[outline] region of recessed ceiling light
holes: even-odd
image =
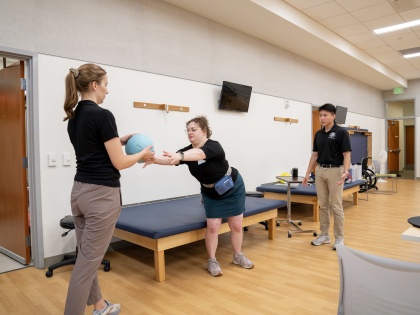
[[[408,59],[409,58],[419,57],[420,56],[420,52],[416,52],[418,53],[415,53],[404,55],[403,56]]]
[[[374,30],[375,33],[377,34],[381,34],[389,32],[397,31],[398,30],[415,26],[420,25],[420,20],[417,20],[413,21],[400,24],[382,28]]]
[[[411,58],[420,56],[420,47],[414,47],[409,49],[399,50],[399,51],[404,57],[405,58]]]

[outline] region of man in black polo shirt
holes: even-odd
[[[322,127],[314,136],[313,150],[305,177],[303,181],[303,185],[307,186],[310,174],[317,163],[315,180],[316,190],[320,208],[319,218],[321,234],[314,240],[311,243],[316,246],[332,243],[329,235],[330,217],[330,210],[332,210],[334,215],[334,232],[335,242],[333,246],[334,251],[338,245],[344,245],[344,212],[342,204],[342,200],[343,184],[347,177],[350,164],[351,149],[349,133],[341,127],[335,124],[336,110],[335,106],[327,103],[319,107],[319,114]]]

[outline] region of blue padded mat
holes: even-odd
[[[279,185],[275,183],[271,183],[267,184],[264,184],[256,188],[257,191],[262,192],[284,193],[285,195],[287,192],[287,185],[281,184]],[[304,195],[312,196],[316,196],[316,186],[313,184],[309,185],[311,186],[306,186],[306,187],[299,183],[298,187],[289,189],[291,190],[291,194]],[[343,190],[345,191],[347,189],[364,184],[366,182],[363,180],[359,180],[346,184],[344,184]]]
[[[116,228],[154,239],[158,239],[168,236],[199,229],[206,227],[206,220],[204,207],[201,201],[201,195],[157,202],[124,207],[116,224]],[[246,197],[245,210],[244,217],[267,211],[273,209],[285,207],[286,201],[268,199],[262,198]]]

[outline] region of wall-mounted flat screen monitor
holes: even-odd
[[[336,116],[335,120],[336,124],[345,124],[346,121],[347,109],[346,107],[338,106],[336,106]]]
[[[250,100],[252,89],[252,87],[236,83],[229,82],[223,81],[221,96],[219,102],[219,110],[225,110],[243,112],[248,112]]]

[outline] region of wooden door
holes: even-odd
[[[0,251],[24,264],[30,263],[30,251],[29,240],[28,207],[27,177],[26,169],[23,165],[23,160],[26,156],[25,127],[25,97],[24,92],[21,88],[21,83],[20,79],[24,77],[24,62],[20,61],[0,71],[0,178]]]
[[[314,138],[314,137],[317,131],[321,129],[321,126],[319,112],[318,108],[314,109],[312,109],[312,143]],[[311,147],[312,149],[312,144]]]
[[[405,129],[405,169],[410,170],[414,170],[414,148],[415,144],[414,137],[415,137],[414,132],[414,126],[406,126]]]
[[[397,120],[389,120],[388,123],[388,172],[391,173],[396,173],[398,174],[400,169],[399,166],[399,154],[401,150],[399,147],[399,121]]]

